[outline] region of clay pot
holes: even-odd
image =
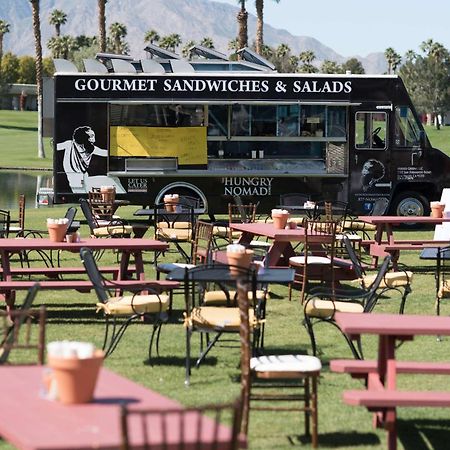
[[[445,204],[440,202],[430,202],[431,210],[431,217],[440,218],[444,217],[443,216],[443,212],[445,207]]]
[[[113,203],[115,199],[116,191],[114,186],[100,186],[100,191],[102,195],[103,202],[108,203]]]
[[[233,267],[230,267],[230,273],[233,275],[239,275],[239,269],[233,266],[237,266],[242,268],[249,269],[253,259],[254,252],[251,250],[245,250],[245,252],[233,252],[227,251],[227,256],[228,264]]]
[[[65,237],[68,226],[68,224],[47,224],[48,233],[49,235],[49,239],[54,242],[61,242],[65,240]]]
[[[290,215],[289,213],[272,213],[273,224],[276,229],[283,229],[286,227],[288,219],[289,219]]]
[[[59,400],[65,404],[73,404],[86,403],[92,401],[99,371],[103,363],[104,355],[103,351],[97,350],[93,357],[87,358],[70,357],[70,358],[48,356],[48,365],[53,371],[52,376],[56,384]]]

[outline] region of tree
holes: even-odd
[[[29,0],[32,7],[32,16],[35,45],[36,78],[37,90],[38,119],[38,158],[45,158],[45,153],[43,144],[42,129],[42,75],[43,71],[42,56],[41,33],[40,27],[39,8],[39,0]]]
[[[362,74],[366,73],[360,61],[356,58],[351,58],[342,64],[342,68],[344,73],[348,71],[349,71],[353,74]]]
[[[159,42],[160,38],[160,36],[157,31],[152,29],[152,30],[147,31],[144,37],[144,42],[148,42],[151,44],[153,44],[155,42]]]
[[[184,58],[189,59],[191,58],[191,53],[190,49],[196,44],[195,41],[191,40],[190,40],[185,43],[181,50],[181,54]]]
[[[342,66],[341,66],[337,63],[334,61],[328,60],[324,60],[320,68],[320,72],[322,73],[329,74],[339,74],[343,73]]]
[[[17,56],[10,52],[6,52],[3,57],[2,64],[3,71],[2,74],[2,81],[8,84],[17,83],[19,78],[19,60]]]
[[[10,31],[10,24],[3,20],[0,20],[0,73],[1,71],[1,66],[3,54],[3,41],[4,35]]]
[[[35,65],[34,60],[31,56],[20,56],[19,59],[19,72],[18,83],[31,84],[35,84],[36,80],[36,69]]]
[[[55,9],[51,12],[50,16],[49,21],[50,24],[55,26],[55,33],[56,37],[60,37],[60,31],[61,25],[65,24],[67,21],[67,15],[61,10]]]
[[[310,51],[304,51],[299,54],[299,61],[303,63],[302,64],[299,69],[300,72],[305,73],[317,73],[318,69],[312,64],[315,58],[315,55],[313,51],[309,50]]]
[[[264,7],[264,0],[255,0],[255,5],[257,18],[256,33],[256,37],[255,46],[257,54],[262,54],[262,50],[264,42],[263,39],[263,35],[264,21],[263,17]],[[281,0],[273,0],[277,3]]]
[[[432,113],[435,117],[440,114],[444,114],[450,107],[450,55],[448,50],[441,44],[430,39],[423,42],[420,47],[422,54],[416,54],[410,51],[407,56],[405,64],[401,67],[399,73],[403,80],[412,98],[413,102],[418,109],[425,113]],[[436,127],[440,129],[440,123],[436,119]]]
[[[390,47],[386,49],[384,53],[386,60],[388,64],[388,72],[386,73],[390,74],[395,73],[397,68],[400,64],[402,59],[401,57],[402,56],[395,52],[395,50],[391,47]]]
[[[248,43],[248,13],[245,8],[245,0],[241,0],[239,1],[241,8],[237,15],[238,29],[238,50],[247,47]]]
[[[98,10],[99,34],[99,38],[100,52],[105,52],[106,50],[106,26],[105,11],[107,0],[98,0]]]
[[[169,35],[162,38],[159,43],[161,47],[172,51],[172,52],[176,52],[176,48],[182,43],[180,35],[174,33]]]
[[[113,43],[114,52],[118,54],[125,53],[124,39],[127,34],[127,29],[125,25],[118,22],[115,22],[110,25],[109,30]]]
[[[201,47],[202,46],[210,49],[214,49],[214,44],[212,38],[208,37],[204,37],[200,42]]]

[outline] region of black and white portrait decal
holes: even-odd
[[[57,105],[55,114],[59,114],[58,127],[55,131],[56,147],[54,161],[57,173],[55,183],[59,192],[78,193],[86,193],[94,187],[99,187],[104,185],[115,186],[118,193],[124,193],[125,191],[118,180],[107,176],[108,151],[107,146],[107,112],[106,105],[92,105],[68,103]]]
[[[378,182],[382,180],[385,174],[385,168],[383,164],[379,160],[373,159],[369,159],[364,163],[362,167],[361,174],[362,188],[364,192],[371,190],[376,184]]]

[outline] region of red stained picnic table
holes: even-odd
[[[57,401],[47,400],[42,392],[44,366],[1,366],[0,371],[0,428],[0,436],[21,450],[106,449],[119,449],[121,444],[120,407],[125,403],[131,409],[183,409],[182,405],[175,401],[125,378],[105,368],[101,369],[97,383],[93,402],[84,404],[64,405]],[[141,437],[139,425],[131,420],[129,434],[133,447],[138,449]],[[213,420],[210,425],[203,430],[201,438],[205,443],[205,449],[214,432]],[[166,448],[170,450],[176,448],[178,436],[175,428],[167,430],[172,441]],[[193,427],[185,433],[188,449],[190,440],[195,442],[197,430]],[[229,436],[230,430],[227,426],[219,426],[219,434],[224,440]],[[241,437],[240,442],[245,448],[245,438]],[[226,448],[219,443],[216,449]]]
[[[402,224],[420,224],[437,225],[446,222],[450,222],[450,218],[444,217],[439,218],[428,216],[359,216],[358,220],[363,221],[370,224],[375,225],[376,229],[374,238],[374,242],[370,242],[370,254],[372,257],[372,266],[377,267],[379,257],[383,257],[387,255],[386,247],[390,248],[395,252],[394,267],[399,257],[399,250],[391,248],[398,244],[400,249],[402,244],[409,244],[414,245],[416,241],[404,239],[400,240],[395,238],[393,228]],[[419,243],[417,243],[417,249],[421,250]],[[383,239],[384,234],[385,238]]]
[[[395,351],[398,341],[406,341],[413,340],[416,335],[429,335],[433,336],[450,335],[450,317],[416,315],[335,313],[335,320],[343,332],[347,334],[350,339],[355,339],[364,334],[379,335],[378,356],[377,361],[347,360],[333,360],[330,364],[331,371],[348,373],[356,378],[365,378],[367,390],[352,390],[343,392],[343,400],[350,405],[364,406],[374,413],[374,422],[377,427],[384,427],[388,432],[387,442],[389,450],[395,450],[397,446],[396,407],[450,407],[450,391],[424,391],[419,389],[420,383],[417,384],[418,389],[413,391],[397,390],[397,373],[450,375],[450,363],[441,362],[396,361]]]
[[[154,239],[112,238],[107,239],[95,238],[85,238],[80,240],[80,242],[55,242],[45,238],[8,238],[4,239],[0,239],[0,256],[2,267],[2,273],[4,286],[2,289],[2,293],[8,305],[13,307],[14,303],[14,291],[6,289],[7,283],[13,280],[10,261],[11,255],[21,252],[46,250],[57,251],[67,251],[77,253],[84,247],[89,248],[94,251],[99,250],[117,250],[121,255],[119,269],[117,277],[118,280],[126,279],[131,255],[134,256],[135,271],[137,280],[145,280],[144,266],[142,253],[145,251],[162,251],[167,250],[168,244]],[[53,276],[58,276],[64,274],[58,266],[51,269]],[[62,284],[66,281],[62,279],[60,282]],[[46,273],[48,276],[48,268]]]

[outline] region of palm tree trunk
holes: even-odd
[[[257,17],[256,34],[256,53],[261,54],[262,54],[263,42],[263,30],[264,22],[263,18],[264,0],[255,0],[256,13]]]
[[[239,48],[247,47],[248,43],[248,14],[245,8],[245,1],[241,1],[241,9],[237,15],[237,19],[239,28],[238,36]]]
[[[37,94],[38,116],[38,158],[45,158],[45,153],[42,134],[42,71],[42,53],[41,36],[39,12],[39,0],[30,0],[32,6],[33,28],[35,40],[35,56],[36,72]]]
[[[105,8],[106,0],[98,0],[98,4],[99,14],[98,18],[99,20],[99,36],[100,52],[105,52],[106,50],[106,36],[105,15]]]

